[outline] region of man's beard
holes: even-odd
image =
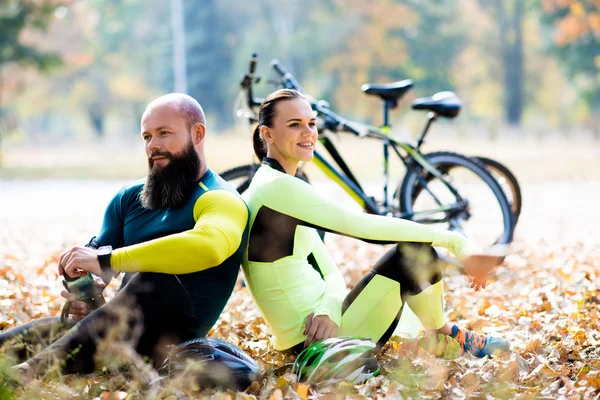
[[[198,174],[201,166],[201,161],[193,146],[191,140],[186,147],[180,152],[175,155],[169,152],[165,152],[156,151],[151,154],[149,160],[149,173],[145,184],[140,195],[142,207],[153,210],[160,208],[177,208],[183,205],[197,185]],[[165,156],[170,160],[166,166],[155,165],[152,157],[156,156]]]

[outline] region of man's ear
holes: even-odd
[[[205,125],[200,123],[196,123],[192,128],[191,130],[191,134],[192,140],[194,144],[198,144],[204,140],[206,133],[206,129]]]
[[[272,132],[270,128],[264,125],[260,127],[260,133],[266,143],[272,144],[274,141],[272,134]]]

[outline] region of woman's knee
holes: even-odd
[[[437,252],[429,243],[418,243],[408,242],[398,244],[389,249],[377,262],[372,270],[376,274],[381,275],[394,280],[400,283],[403,293],[412,293],[419,290],[423,282],[431,284],[435,283],[441,280],[441,269]]]

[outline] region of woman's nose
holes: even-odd
[[[306,136],[311,136],[318,133],[317,132],[316,127],[312,127],[309,125],[307,125],[303,131],[303,135]]]

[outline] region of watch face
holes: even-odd
[[[111,254],[112,248],[111,246],[103,246],[98,249],[98,256],[103,256]]]

